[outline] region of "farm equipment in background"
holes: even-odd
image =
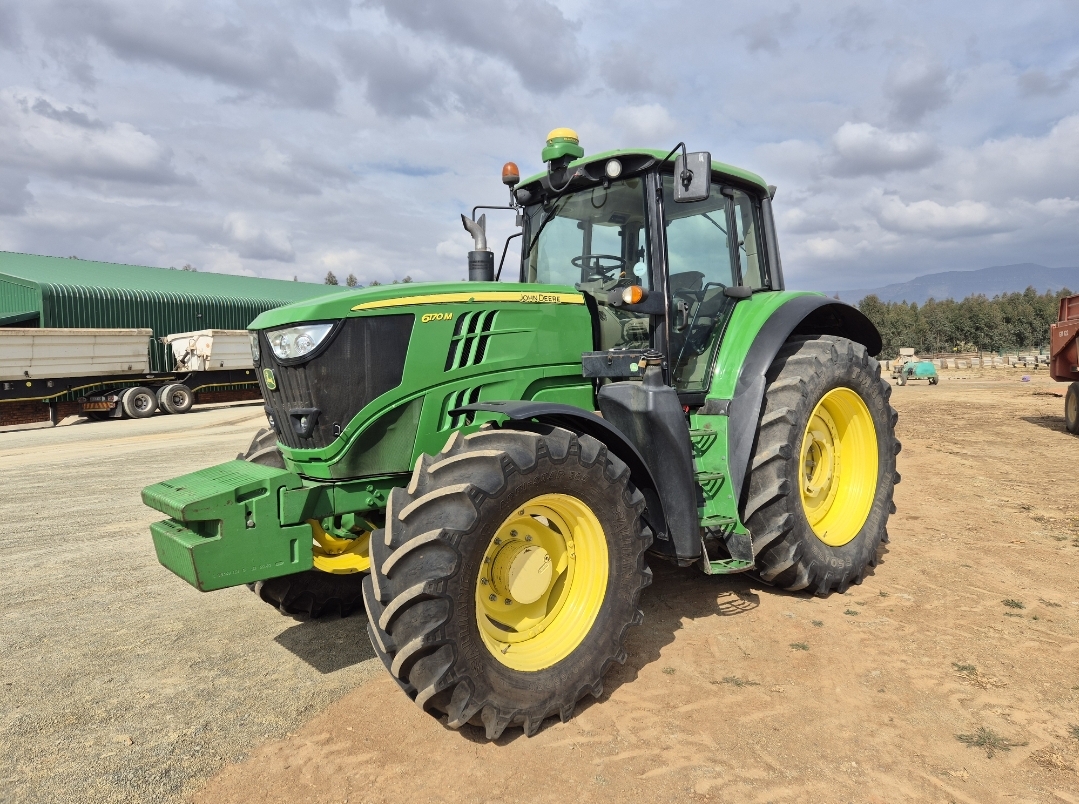
[[[920,360],[916,357],[914,348],[900,348],[897,360],[892,363],[892,378],[896,380],[897,385],[905,385],[909,380],[926,379],[930,385],[935,385],[940,381],[935,366],[931,361]]]
[[[502,169],[512,200],[502,207],[522,226],[513,282],[500,281],[482,217],[462,218],[474,241],[467,282],[370,287],[268,311],[251,323],[252,350],[270,425],[237,460],[147,487],[142,500],[169,517],[150,528],[160,562],[204,592],[245,583],[282,612],[313,616],[365,607],[374,650],[405,694],[452,729],[472,722],[494,740],[510,725],[533,735],[549,715],[567,720],[586,693],[599,697],[608,667],[625,661],[627,629],[641,622],[640,595],[652,578],[647,561],[664,561],[716,575],[753,571],[768,585],[824,595],[862,581],[886,539],[899,449],[888,381],[881,378],[879,332],[859,310],[821,294],[785,291],[771,204],[775,190],[756,175],[687,151],[617,150],[586,157],[572,130],[551,131],[542,155],[548,171],[521,183],[515,164]]]
[[[1057,323],[1050,325],[1050,348],[1049,365],[1051,377],[1058,382],[1070,382],[1065,397],[1065,422],[1068,430],[1074,434],[1079,434],[1079,344],[1076,337],[1079,333],[1079,294],[1060,299]]]
[[[77,399],[80,414],[96,421],[111,418],[147,418],[157,413],[182,414],[191,410],[197,392],[222,388],[258,388],[249,350],[250,335],[245,331],[203,331],[170,335],[160,340],[171,344],[177,360],[173,372],[152,371],[148,351],[153,334],[150,329],[66,328],[0,328],[0,422],[4,403],[40,402],[49,404],[54,415],[57,400]]]

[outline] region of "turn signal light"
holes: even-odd
[[[624,304],[637,304],[643,301],[648,296],[647,292],[642,286],[636,285],[632,285],[625,288],[622,292],[622,300]]]

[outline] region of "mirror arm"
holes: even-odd
[[[495,273],[494,281],[500,281],[500,276],[508,250],[508,247],[511,240],[517,237],[521,237],[523,235],[523,231],[511,235],[506,239],[504,248],[497,272]]]

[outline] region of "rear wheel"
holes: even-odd
[[[157,411],[157,396],[150,388],[142,387],[134,387],[124,392],[121,403],[124,413],[131,418],[149,418]]]
[[[161,409],[170,414],[183,414],[190,410],[194,402],[194,394],[188,387],[182,384],[170,384],[161,388],[158,393],[158,402]]]
[[[1069,385],[1065,399],[1065,421],[1068,431],[1074,434],[1079,434],[1079,382],[1074,382]]]
[[[901,448],[893,433],[897,415],[889,403],[890,385],[880,378],[880,366],[861,345],[840,337],[822,336],[788,341],[768,371],[765,404],[747,490],[744,519],[752,535],[759,577],[766,582],[791,591],[808,589],[820,595],[846,590],[850,583],[860,583],[867,568],[876,565],[878,544],[887,540],[886,523],[893,510],[893,487],[899,480],[894,458]]]
[[[629,626],[640,623],[639,596],[652,577],[643,556],[653,537],[641,518],[645,500],[629,481],[629,469],[597,440],[558,428],[538,428],[537,432],[486,427],[468,436],[453,435],[439,456],[422,455],[407,489],[393,489],[387,509],[386,528],[372,534],[372,573],[364,583],[370,635],[377,654],[405,692],[426,711],[456,729],[468,722],[485,727],[488,740],[498,738],[507,726],[520,725],[528,736],[534,734],[548,715],[567,720],[584,694],[601,695],[603,675],[613,663],[626,661],[624,642]]]
[[[316,568],[299,573],[258,581],[247,586],[261,598],[284,614],[301,617],[316,618],[337,612],[344,618],[362,607],[362,574],[356,572],[349,574],[333,574]],[[247,451],[237,456],[237,459],[281,469],[285,468],[284,460],[278,448],[276,435],[272,429],[266,427],[257,433]]]

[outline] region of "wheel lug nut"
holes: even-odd
[[[530,535],[526,535],[525,537],[525,541],[527,542],[531,542],[532,541],[532,537]]]
[[[501,545],[502,541],[501,539],[496,537],[493,542],[496,545]]]
[[[492,603],[493,602],[497,600],[497,596],[495,594],[491,594],[490,596],[489,594],[489,599]]]
[[[480,582],[482,585],[486,585],[488,584],[488,580],[486,578],[482,578],[481,577]]]
[[[510,605],[513,603],[512,602],[511,598],[505,598],[505,603],[506,605]]]
[[[516,537],[517,537],[518,534],[516,530],[511,530],[511,536]]]

